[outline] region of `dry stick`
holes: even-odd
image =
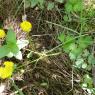
[[[73,66],[72,68],[72,91],[74,86],[73,85],[74,85],[73,80],[74,80],[73,71]]]
[[[48,21],[45,20],[46,23],[52,24],[60,27],[73,32],[77,34],[80,34],[78,32],[72,29],[59,24],[58,24]]]
[[[36,37],[47,36],[51,36],[55,34],[40,34],[38,35],[32,35],[32,37]]]
[[[26,66],[32,63],[37,62],[40,60],[41,60],[46,57],[55,56],[61,54],[61,52],[57,52],[59,53],[47,54],[49,55],[44,54],[40,54],[42,55],[38,58],[26,64],[20,66],[16,69],[19,69],[24,66]]]

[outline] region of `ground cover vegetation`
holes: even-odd
[[[0,3],[0,95],[95,95],[95,36],[95,0],[1,0]]]

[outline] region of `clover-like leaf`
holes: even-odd
[[[92,38],[89,36],[84,36],[86,37],[81,37],[78,42],[79,46],[79,47],[83,48],[83,49],[87,47],[93,43]]]
[[[15,32],[11,29],[9,29],[7,33],[6,39],[6,43],[11,43],[9,42],[13,43],[16,43],[16,36]]]
[[[65,37],[64,33],[60,33],[62,34],[59,34],[58,39],[63,43],[65,41]]]
[[[6,46],[8,45],[3,45],[5,46],[1,46],[0,49],[0,58],[2,58],[6,56],[10,51],[10,49]]]

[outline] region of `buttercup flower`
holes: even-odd
[[[3,74],[3,72],[4,68],[2,67],[0,67],[0,78]]]
[[[4,62],[4,66],[6,67],[0,67],[0,78],[4,79],[7,78],[11,77],[14,67],[14,63],[9,61],[5,61],[7,62]]]
[[[4,63],[5,67],[13,67],[14,65],[14,63],[10,61],[5,61]]]
[[[32,28],[32,24],[28,21],[27,20],[23,21],[20,25],[21,29],[25,32],[30,32]]]
[[[4,38],[6,35],[4,30],[2,29],[0,29],[0,38]]]

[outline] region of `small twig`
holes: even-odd
[[[39,35],[32,35],[32,37],[36,37],[47,36],[51,36],[55,34],[41,34]]]
[[[24,66],[26,66],[32,63],[37,62],[40,60],[44,59],[46,57],[55,56],[61,54],[61,52],[57,52],[59,53],[48,54],[48,55],[44,53],[40,55],[40,57],[26,64],[24,64],[18,67],[17,69],[19,69],[23,67]]]
[[[45,20],[46,23],[52,24],[60,27],[73,32],[77,34],[80,34],[78,32],[72,29],[59,24],[58,24],[48,21]]]
[[[74,82],[73,70],[73,66],[72,68],[72,91],[74,86],[73,85],[74,85],[73,80]]]

